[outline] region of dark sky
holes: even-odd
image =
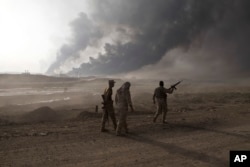
[[[130,76],[155,78],[163,76],[178,77],[215,78],[229,78],[233,77],[242,78],[250,76],[250,49],[249,45],[250,41],[250,0],[154,0],[95,0],[90,2],[92,6],[92,12],[88,14],[82,13],[74,20],[70,24],[72,32],[72,37],[71,41],[60,48],[57,55],[57,61],[50,66],[47,73],[53,73],[69,60],[76,59],[80,59],[80,52],[84,51],[88,46],[100,48],[98,44],[104,38],[113,33],[119,34],[118,39],[114,42],[106,42],[101,48],[105,50],[94,57],[90,57],[88,62],[82,63],[79,68],[76,66],[68,73],[73,74],[79,73],[82,75],[118,75],[120,74]],[[125,41],[125,36],[130,38]]]

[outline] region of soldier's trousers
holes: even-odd
[[[107,108],[103,110],[102,122],[101,126],[101,130],[104,130],[105,129],[105,125],[108,120],[108,117],[110,117],[112,121],[114,129],[114,131],[117,127],[116,119],[114,110],[113,106],[111,107],[107,107]]]
[[[127,134],[128,132],[127,122],[127,118],[128,108],[126,107],[121,107],[119,108],[118,109],[118,123],[116,131],[116,134],[119,135],[121,134],[121,130],[124,129]]]
[[[168,110],[167,106],[167,102],[166,99],[162,98],[163,99],[157,99],[157,110],[154,116],[154,120],[152,121],[156,122],[157,118],[161,113],[162,115],[162,121],[164,122],[166,118],[166,115]]]

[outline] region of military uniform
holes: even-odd
[[[106,89],[105,88],[104,95],[104,100],[105,104],[104,104],[102,120],[101,129],[102,132],[105,131],[105,125],[108,120],[108,117],[110,117],[113,123],[113,126],[115,130],[117,127],[116,119],[113,105],[112,94],[113,92],[111,87],[110,87]],[[110,81],[108,82],[115,82],[112,80]]]
[[[117,113],[119,114],[118,121],[118,125],[116,130],[116,134],[119,135],[121,134],[121,130],[124,129],[126,133],[128,133],[127,120],[128,108],[130,105],[132,112],[133,110],[133,108],[131,98],[130,92],[129,90],[130,84],[131,83],[127,82],[119,89],[118,89],[116,94],[115,99],[117,106]]]
[[[167,89],[165,87],[161,86],[157,88],[156,88],[154,92],[153,99],[153,100],[155,104],[155,99],[156,97],[157,106],[157,110],[154,116],[153,122],[156,122],[158,116],[163,113],[162,118],[162,122],[165,123],[166,115],[168,110],[167,103],[167,93],[171,94],[173,92],[173,88]]]

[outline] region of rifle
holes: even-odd
[[[106,114],[107,115],[106,118],[108,122],[109,125],[109,123],[108,110],[106,108],[106,103],[105,96],[103,93],[101,96],[103,100],[102,104],[103,104],[102,108]]]
[[[182,80],[172,85],[171,86],[172,89],[176,90],[177,89],[176,86],[182,82]]]

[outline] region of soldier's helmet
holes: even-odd
[[[162,81],[160,81],[159,84],[159,86],[164,86],[164,82]]]
[[[109,84],[112,85],[116,84],[115,83],[115,81],[113,80],[109,80]]]

